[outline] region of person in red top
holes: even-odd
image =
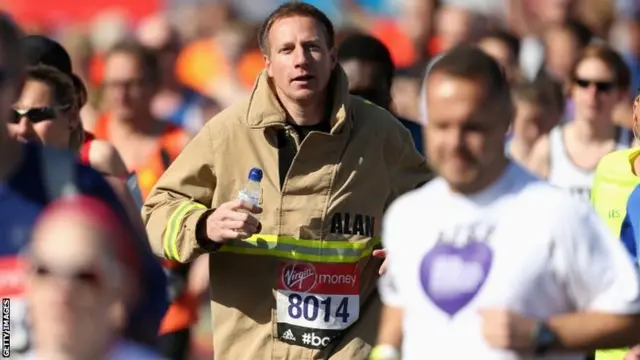
[[[28,304],[33,345],[24,360],[61,359],[84,359],[107,360],[111,359],[162,360],[151,348],[122,338],[121,329],[125,313],[133,308],[141,296],[141,264],[136,256],[134,244],[145,239],[138,239],[109,205],[99,199],[84,195],[74,195],[60,198],[47,206],[40,215],[34,227],[32,240],[20,260],[25,269],[25,297]]]
[[[113,46],[105,55],[103,87],[104,113],[98,118],[92,130],[96,138],[108,141],[114,145],[121,155],[129,171],[135,174],[141,198],[145,199],[160,177],[179,154],[190,138],[184,130],[155,118],[151,111],[150,104],[159,87],[160,74],[157,56],[138,42],[127,40]],[[170,360],[187,359],[190,339],[190,328],[197,320],[199,299],[206,291],[206,286],[193,286],[204,282],[196,280],[204,269],[204,275],[208,276],[207,266],[192,265],[163,260],[163,265],[168,277],[171,304],[162,322],[160,331],[161,339],[160,343],[162,354]]]
[[[19,100],[16,104],[23,108],[15,109],[13,123],[8,125],[10,134],[22,142],[33,142],[71,150],[78,153],[81,162],[104,174],[106,179],[116,192],[128,211],[133,223],[143,228],[140,218],[139,207],[140,200],[136,201],[135,192],[138,184],[122,181],[129,175],[119,154],[112,145],[103,140],[97,140],[94,136],[83,129],[80,117],[80,110],[88,100],[87,90],[82,80],[73,73],[70,57],[65,49],[58,42],[42,36],[26,36],[20,41],[26,55],[26,64],[30,66],[31,78],[28,76]],[[56,98],[63,96],[69,100],[66,109],[58,109],[51,114],[36,111],[50,108]]]
[[[34,141],[46,144],[70,149],[79,152],[81,162],[91,166],[100,172],[120,178],[126,178],[128,173],[120,156],[113,146],[104,140],[96,140],[92,134],[84,130],[80,118],[80,110],[86,103],[88,99],[86,87],[80,78],[72,72],[71,60],[66,50],[58,43],[48,38],[36,35],[24,37],[22,43],[27,55],[27,64],[31,66],[46,66],[51,67],[68,77],[74,91],[75,103],[69,104],[69,108],[64,111],[64,115],[68,118],[68,131],[57,133],[61,136],[54,139],[46,123],[39,124],[33,121],[25,121],[20,127],[14,127],[17,137],[26,141]],[[46,92],[46,88],[36,84],[32,86],[26,86],[21,97],[31,97],[28,102],[35,98],[44,96],[42,90]],[[29,120],[28,116],[20,120]]]

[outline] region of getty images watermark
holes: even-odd
[[[11,354],[10,343],[10,298],[3,298],[2,301],[2,358],[9,358]]]

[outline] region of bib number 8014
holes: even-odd
[[[316,321],[322,309],[324,323],[325,322],[331,322],[332,317],[334,318],[341,319],[343,323],[347,323],[350,316],[348,309],[349,297],[343,297],[340,301],[334,313],[332,311],[333,297],[328,297],[322,300],[313,295],[302,296],[302,295],[293,293],[289,295],[288,313],[291,318],[298,319],[301,317],[308,321]]]

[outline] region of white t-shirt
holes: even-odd
[[[389,267],[387,274],[381,278],[379,287],[384,304],[404,308],[404,327],[403,360],[423,359],[429,357],[456,359],[509,360],[543,358],[520,356],[512,352],[492,349],[484,340],[478,309],[498,307],[523,315],[544,319],[553,315],[585,310],[624,314],[640,312],[640,280],[628,255],[620,242],[615,240],[589,205],[573,198],[565,192],[536,178],[515,164],[511,164],[500,179],[488,189],[472,196],[464,196],[452,193],[443,178],[437,178],[422,187],[399,198],[388,210],[383,223],[383,242],[388,251]],[[583,354],[544,357],[544,359],[583,360]]]
[[[550,157],[549,172],[547,180],[550,183],[567,190],[574,196],[589,202],[592,186],[594,181],[596,168],[586,169],[578,167],[573,161],[569,155],[566,145],[564,133],[564,127],[561,125],[552,129],[549,135],[550,147]],[[614,151],[623,150],[628,148],[632,145],[633,135],[631,131],[622,128],[618,128],[618,134]]]

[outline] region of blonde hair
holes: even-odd
[[[33,80],[45,83],[54,91],[54,100],[58,106],[65,106],[65,112],[71,113],[72,116],[77,116],[78,122],[77,126],[71,131],[69,142],[69,147],[73,152],[78,152],[84,141],[84,131],[79,113],[82,99],[79,99],[79,94],[74,83],[74,79],[64,73],[53,67],[41,64],[29,67],[28,66],[26,76],[27,80]]]

